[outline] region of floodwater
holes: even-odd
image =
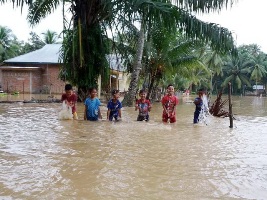
[[[161,119],[162,108],[159,103],[154,103],[150,115],[152,119],[148,122],[136,122],[137,112],[132,108],[122,108],[123,121],[115,123],[104,121],[95,122],[83,121],[83,105],[78,103],[78,115],[80,119],[76,121],[70,120],[60,121],[57,116],[62,105],[56,103],[38,104],[24,103],[0,104],[0,199],[57,199],[61,200],[72,199],[108,200],[119,199],[164,199],[168,200],[175,199],[205,199],[267,199],[267,99],[256,97],[233,97],[233,110],[235,114],[234,129],[229,129],[229,119],[209,117],[209,124],[192,125],[194,107],[192,103],[188,103],[188,99],[180,99],[180,103],[177,108],[177,124],[162,124]],[[105,116],[106,109],[103,105],[101,109]]]

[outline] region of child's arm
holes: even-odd
[[[107,114],[107,120],[109,120],[110,110],[111,109],[108,109]]]
[[[197,99],[194,100],[194,104],[197,105],[200,103],[200,99],[195,98]]]
[[[151,102],[149,100],[148,111],[150,112],[152,107]]]
[[[63,102],[65,99],[64,94],[62,94],[61,98],[61,102]]]
[[[137,103],[135,106],[135,111],[137,111],[139,106],[138,105]]]
[[[176,107],[179,103],[179,102],[178,98],[176,98],[174,107],[173,108],[173,112],[172,110],[171,116],[174,116],[175,115]]]
[[[138,100],[136,99],[135,107],[135,111],[137,111],[139,108]]]
[[[174,112],[175,114],[176,109],[176,105],[174,105],[171,115],[171,117],[175,115]]]
[[[163,110],[166,112],[164,113],[168,113],[166,108],[164,104],[162,103]]]
[[[121,119],[122,114],[121,116],[121,109],[119,109],[118,111],[118,115]]]
[[[85,107],[84,112],[84,120],[87,120],[87,115],[86,114],[87,110],[87,106],[85,105],[84,109]]]

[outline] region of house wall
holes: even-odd
[[[3,90],[2,85],[3,78],[2,73],[1,67],[0,69],[0,91]]]
[[[30,71],[20,70],[3,70],[2,73],[2,87],[5,92],[7,92],[11,93],[17,91],[21,93],[25,92],[26,93],[37,93],[40,88],[40,84],[41,74],[41,70],[34,70]]]
[[[60,94],[64,92],[65,82],[61,81],[58,77],[60,70],[60,64],[36,64],[32,65],[26,64],[28,65],[20,64],[6,64],[0,67],[0,74],[2,78],[1,83],[3,91],[11,93],[17,91],[21,93],[36,93],[53,94]],[[116,78],[110,78],[110,87],[113,89],[118,89],[122,92],[127,91],[129,86],[129,81],[130,75],[117,71],[111,69],[111,74],[116,76]],[[28,67],[39,67],[36,69],[31,69]],[[11,66],[15,67],[19,67],[19,69],[10,68]]]
[[[119,90],[122,92],[128,91],[130,80],[131,76],[130,78],[130,74],[125,74],[127,73],[120,72],[119,79],[118,78],[119,82]]]
[[[26,65],[28,66],[24,68],[16,69],[0,69],[2,74],[2,80],[1,82],[3,91],[11,93],[17,91],[21,93],[45,93],[49,94],[51,91],[51,94],[59,94],[63,92],[65,83],[58,78],[60,67],[60,65],[41,65],[35,66],[37,65],[32,66]],[[27,67],[40,67],[39,69],[27,69]],[[21,64],[20,67],[24,67]]]
[[[64,92],[64,90],[65,82],[59,79],[60,65],[43,65],[42,68],[43,68],[43,72],[42,77],[43,81],[42,83],[44,88],[49,88],[51,89],[51,93],[54,93],[59,94]]]
[[[111,73],[110,80],[110,88],[111,90],[116,89],[120,90],[120,92],[124,92],[128,90],[129,86],[130,78],[130,74],[124,73],[120,71],[112,70],[111,69],[110,75]]]

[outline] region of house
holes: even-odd
[[[129,74],[125,73],[126,69],[127,68],[123,65],[124,61],[120,55],[113,54],[109,54],[108,56],[107,54],[107,60],[109,64],[110,72],[110,89],[117,89],[121,91],[121,92],[125,92],[128,88],[129,87],[129,83],[130,78]]]
[[[264,90],[264,88],[265,90],[264,85],[253,85],[253,90]]]
[[[253,85],[252,87],[255,95],[266,95],[265,86],[263,85]]]
[[[4,61],[0,69],[0,84],[2,85],[2,89],[8,93],[11,93],[15,91],[22,93],[47,93],[51,91],[51,93],[61,93],[64,88],[65,83],[58,78],[59,71],[60,67],[59,56],[59,51],[62,44],[49,44],[38,50],[13,58]]]
[[[47,44],[42,48],[38,50],[13,58],[4,61],[0,68],[0,84],[5,92],[10,93],[14,92],[27,93],[49,93],[58,94],[64,92],[64,88],[65,82],[59,79],[60,66],[61,68],[62,64],[60,61],[59,56],[61,44]],[[118,58],[114,55],[108,55],[107,58],[109,62],[111,71],[110,72],[110,89],[118,89],[124,91],[128,88],[127,81],[129,77],[123,73],[123,67],[121,63],[122,62],[121,58]],[[99,80],[99,93],[101,90],[101,77]]]

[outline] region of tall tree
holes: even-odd
[[[195,40],[190,39],[183,37],[181,33],[177,32],[170,33],[168,30],[163,27],[158,29],[158,25],[154,27],[156,28],[149,31],[151,37],[150,44],[145,56],[149,58],[145,66],[145,74],[150,77],[148,87],[148,97],[151,98],[150,95],[154,96],[152,93],[156,91],[160,81],[162,78],[174,81],[169,83],[173,83],[177,88],[189,88],[178,84],[192,81],[192,75],[194,71],[200,68],[202,69],[206,68],[194,52],[197,47],[202,44]],[[183,77],[189,80],[181,82],[176,80]]]
[[[251,80],[255,80],[256,88],[256,93],[258,93],[258,84],[261,79],[265,76],[267,72],[266,70],[267,64],[266,55],[262,53],[257,53],[259,54],[253,54],[255,55],[252,60],[251,62],[251,66],[250,68],[251,72],[251,76],[250,78]]]
[[[210,72],[210,84],[209,89],[210,87],[210,92],[212,95],[213,89],[213,77],[222,76],[223,74],[223,61],[222,56],[224,55],[215,50],[213,50],[209,47],[208,46],[204,46],[203,48],[204,52],[201,56],[201,58],[209,70]]]
[[[28,40],[24,45],[22,49],[22,53],[24,53],[24,54],[29,52],[37,50],[43,47],[45,44],[38,35],[34,32],[30,32],[30,36],[31,36]]]
[[[7,27],[0,26],[0,63],[5,60],[9,58],[11,58],[19,54],[20,48],[19,42],[18,42],[16,37],[12,32],[12,30]]]
[[[199,20],[195,17],[190,14],[192,11],[199,12],[208,12],[212,10],[221,9],[221,6],[225,3],[227,4],[228,1],[224,2],[212,1],[206,2],[206,4],[200,3],[199,1],[195,1],[194,3],[186,1],[172,1],[174,5],[167,1],[167,4],[161,4],[160,9],[156,7],[151,8],[152,6],[150,5],[148,10],[144,9],[138,10],[139,15],[143,16],[142,20],[143,19],[146,23],[145,30],[149,30],[149,27],[156,23],[156,24],[160,24],[166,28],[170,31],[176,31],[177,24],[180,30],[180,31],[184,32],[187,37],[193,38],[197,38],[203,41],[210,41],[211,47],[218,51],[223,52],[232,51],[233,54],[235,52],[233,43],[233,39],[230,32],[223,28],[216,26],[218,25],[205,23]],[[130,85],[131,90],[127,93],[125,97],[127,101],[123,104],[131,107],[137,87],[131,88],[134,85]],[[157,20],[150,22],[152,21],[148,19],[155,19],[155,13],[160,16]],[[138,82],[138,79],[132,79],[130,83]],[[135,69],[141,70],[140,66]],[[143,4],[140,8],[145,7]],[[139,85],[135,83],[134,86]],[[168,15],[169,12],[172,15]],[[165,10],[163,8],[164,6]]]
[[[225,63],[223,71],[224,69],[226,76],[227,76],[222,84],[222,87],[226,87],[229,82],[232,82],[232,87],[234,87],[234,92],[237,93],[237,89],[241,89],[242,85],[252,86],[251,85],[249,79],[249,71],[250,73],[249,66],[251,65],[250,61],[248,61],[244,58],[246,57],[239,56],[237,57],[229,57],[227,62]]]

